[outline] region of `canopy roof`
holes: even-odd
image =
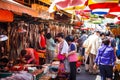
[[[106,14],[110,11],[108,10],[113,11],[113,10],[119,12],[120,12],[119,10],[120,8],[118,7],[117,7],[119,2],[119,0],[54,0],[51,5],[49,9],[49,12],[60,11],[58,10],[63,10],[69,13],[73,14],[74,11],[78,10],[82,10],[86,8],[87,5],[92,11],[92,14],[101,14],[99,15],[104,14]],[[111,10],[109,9],[114,8]],[[115,8],[116,6],[117,8]]]

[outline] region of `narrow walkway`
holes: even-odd
[[[81,66],[81,73],[77,74],[77,80],[101,80],[100,75],[91,75],[86,72],[85,73],[85,69],[84,66]]]

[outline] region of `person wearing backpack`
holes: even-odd
[[[101,80],[112,80],[113,74],[113,69],[115,65],[116,58],[114,54],[114,48],[113,47],[108,44],[110,44],[110,40],[107,38],[103,40],[102,43],[102,44],[98,50],[98,51],[97,55],[95,59],[95,63],[93,67],[95,70],[97,67],[98,64],[100,70]]]

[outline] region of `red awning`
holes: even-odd
[[[12,22],[13,20],[13,13],[7,10],[0,9],[0,22]]]

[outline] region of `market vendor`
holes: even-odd
[[[45,30],[41,30],[40,32],[39,41],[39,47],[41,50],[45,50],[46,48],[46,40],[44,34],[45,36]]]
[[[21,60],[25,60],[27,64],[39,64],[39,58],[36,52],[33,48],[25,48],[25,49],[21,51]]]

